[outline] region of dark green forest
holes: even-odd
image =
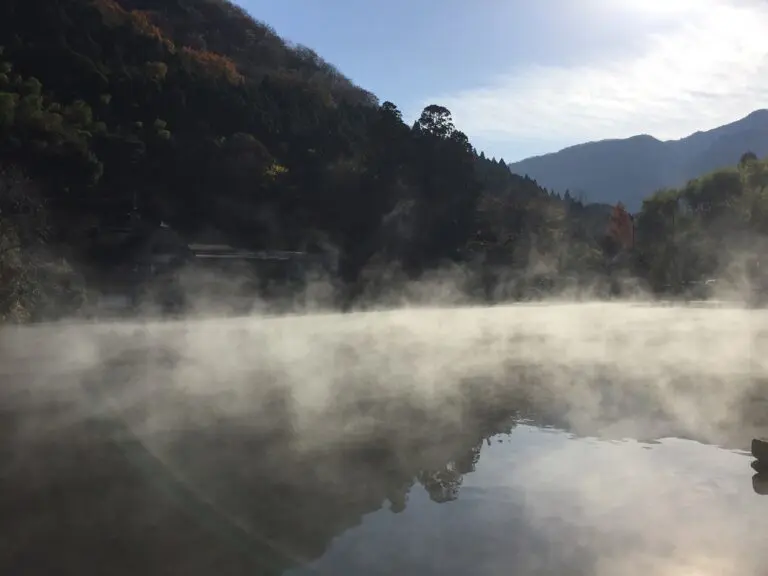
[[[762,234],[768,225],[768,165],[746,154],[738,168],[705,176],[681,190],[664,191],[647,200],[633,220],[619,207],[591,205],[545,190],[532,179],[511,173],[505,161],[476,150],[439,102],[425,108],[413,126],[407,125],[395,103],[378,101],[309,48],[284,42],[271,28],[225,0],[3,0],[0,11],[0,318],[23,320],[82,306],[87,292],[98,289],[89,272],[100,266],[92,251],[102,230],[123,225],[135,206],[144,222],[166,223],[190,239],[212,228],[226,235],[228,243],[252,250],[332,251],[338,255],[337,279],[354,298],[379,271],[397,269],[401,277],[417,279],[429,271],[457,265],[473,272],[476,292],[486,299],[520,296],[511,286],[515,278],[547,276],[550,288],[557,277],[584,285],[615,276],[635,276],[655,290],[671,289],[723,269],[722,236],[739,229],[738,247],[755,246],[748,234]]]

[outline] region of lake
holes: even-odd
[[[686,574],[764,574],[768,568],[768,515],[767,480],[754,475],[747,450],[752,437],[768,431],[765,397],[768,362],[763,311],[662,307],[634,304],[562,304],[516,307],[414,310],[372,313],[154,323],[67,325],[0,331],[2,401],[0,405],[0,573],[15,574],[396,574]]]
[[[462,476],[453,501],[442,503],[420,484],[411,488],[405,510],[393,514],[391,503],[362,517],[360,525],[335,538],[320,559],[288,574],[512,574],[759,574],[768,566],[768,554],[764,546],[768,525],[768,503],[752,490],[752,471],[745,455],[684,440],[668,439],[653,445],[634,441],[612,442],[576,438],[564,432],[521,424],[508,435],[494,437],[483,448],[474,471]]]

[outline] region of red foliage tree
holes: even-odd
[[[620,246],[624,249],[629,249],[633,247],[634,243],[634,229],[633,218],[620,201],[613,209],[610,217],[607,234]]]
[[[188,47],[183,47],[181,51],[183,57],[190,63],[208,75],[223,77],[233,84],[237,84],[243,81],[243,77],[239,72],[234,62],[225,56],[213,52],[200,50]]]

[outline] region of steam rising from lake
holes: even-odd
[[[488,413],[506,410],[535,423],[558,426],[580,435],[647,440],[673,436],[744,449],[753,435],[764,433],[768,424],[766,396],[768,368],[767,312],[747,309],[617,303],[581,303],[462,308],[415,308],[376,312],[135,323],[76,324],[7,329],[0,333],[0,377],[3,381],[6,411],[25,415],[14,418],[10,446],[19,459],[30,446],[70,432],[86,419],[108,417],[124,424],[121,434],[136,438],[165,465],[200,488],[213,476],[241,475],[242,490],[250,481],[243,469],[256,456],[251,452],[225,449],[224,444],[199,444],[180,452],[185,437],[214,429],[282,440],[282,454],[258,452],[267,467],[278,467],[286,452],[310,460],[337,449],[385,445],[396,452],[417,442],[428,460],[428,445],[478,427]],[[573,493],[594,516],[602,505],[619,506],[593,490]],[[623,464],[653,484],[647,461],[629,458]],[[615,574],[635,574],[614,555],[602,562]],[[316,468],[317,477],[330,484],[337,481],[325,466]],[[625,543],[626,558],[645,553],[631,542]],[[231,487],[211,497],[226,500]],[[37,474],[53,473],[41,463]],[[726,556],[733,567],[746,565]]]
[[[458,405],[471,393],[481,398],[511,395],[579,430],[612,434],[653,435],[660,422],[697,439],[718,442],[723,432],[743,429],[750,405],[768,371],[768,312],[735,308],[654,306],[644,304],[590,303],[438,309],[418,308],[379,312],[196,320],[161,323],[121,323],[6,329],[2,334],[3,372],[22,374],[23,388],[37,395],[74,390],[85,381],[89,392],[108,392],[111,404],[125,410],[142,404],[146,417],[132,422],[136,430],[178,426],[179,420],[202,425],[215,416],[253,417],[263,410],[263,394],[282,389],[297,428],[309,443],[342,440],[350,432],[326,415],[327,411],[367,400],[400,397],[447,418],[459,415]]]

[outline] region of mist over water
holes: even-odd
[[[258,573],[274,573],[318,559],[331,546],[327,560],[304,567],[334,574],[357,568],[349,550],[378,549],[378,573],[461,573],[471,559],[475,574],[508,574],[511,563],[524,573],[625,574],[746,574],[768,567],[755,539],[766,532],[766,503],[752,494],[748,457],[713,446],[738,450],[768,430],[768,311],[739,308],[590,302],[486,307],[418,308],[336,314],[57,325],[4,329],[0,334],[3,427],[2,519],[2,567],[62,573],[253,573],[253,562],[270,564]],[[415,552],[398,564],[390,546],[407,535]],[[383,503],[401,514],[376,517]],[[369,542],[344,548],[345,537]],[[510,432],[502,450],[495,439]]]

